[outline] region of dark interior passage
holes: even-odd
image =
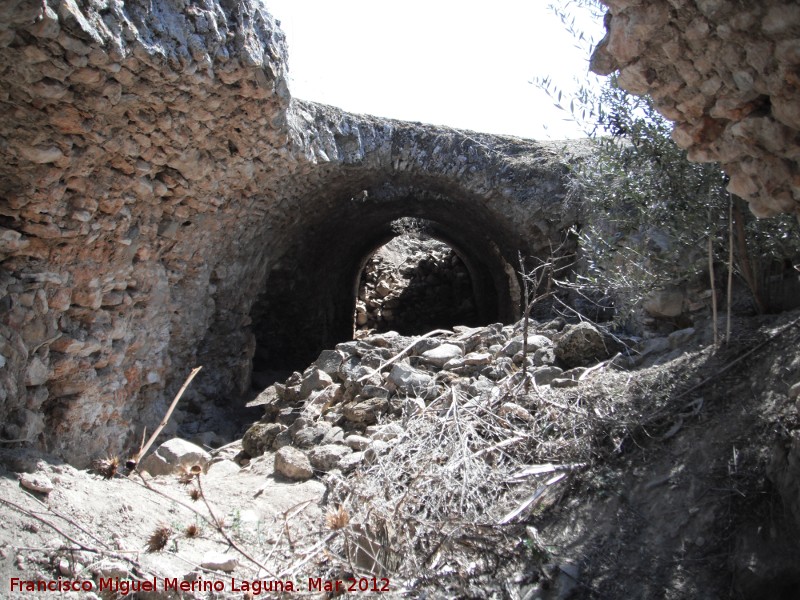
[[[454,196],[431,187],[402,186],[395,182],[341,191],[326,188],[323,193],[330,199],[330,210],[319,211],[294,232],[286,232],[294,242],[267,269],[265,282],[249,313],[255,338],[254,372],[304,369],[322,350],[353,338],[360,277],[366,265],[377,250],[398,236],[397,222],[410,219],[425,223],[426,235],[443,252],[433,260],[427,257],[401,277],[414,284],[392,294],[385,290],[389,303],[381,302],[382,329],[393,329],[411,335],[459,324],[469,325],[514,321],[519,309],[519,285],[513,265],[522,242],[509,233],[508,225],[490,216],[484,203],[462,194]]]
[[[401,220],[412,225],[410,231],[402,233],[377,250],[368,260],[360,275],[354,318],[356,332],[383,332],[393,330],[405,335],[417,335],[439,328],[451,328],[455,325],[476,325],[479,321],[474,290],[467,267],[453,248],[429,235],[424,221]]]

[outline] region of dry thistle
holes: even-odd
[[[201,532],[201,527],[194,523],[190,523],[192,524],[187,525],[184,532],[186,537],[193,538],[198,537]]]
[[[327,527],[332,530],[336,530],[344,528],[349,524],[350,518],[349,514],[343,506],[339,505],[337,509],[328,511],[326,515],[325,522]]]
[[[118,456],[112,455],[106,458],[95,460],[92,464],[92,469],[106,479],[112,479],[116,474],[120,465],[120,460]]]
[[[202,495],[201,491],[197,488],[193,488],[189,490],[189,496],[193,501],[197,501],[201,499]]]
[[[166,546],[172,533],[171,529],[168,525],[160,524],[153,532],[147,542],[147,552],[155,552],[163,550]]]

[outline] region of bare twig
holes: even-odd
[[[152,445],[166,425],[178,402],[193,379],[202,368],[202,365],[193,369],[176,395],[161,421],[159,425],[155,430],[151,436],[133,459],[137,463],[143,459]]]

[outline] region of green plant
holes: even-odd
[[[706,278],[725,271],[714,267],[714,263],[727,265],[751,293],[753,309],[760,313],[780,310],[781,283],[800,251],[796,222],[787,216],[758,221],[744,207],[744,202],[726,192],[727,178],[717,163],[693,163],[671,139],[672,124],[657,112],[651,99],[632,95],[619,87],[616,76],[611,74],[599,90],[584,82],[570,93],[560,89],[546,76],[532,82],[545,91],[570,119],[580,123],[592,143],[586,156],[572,165],[571,198],[578,203],[581,216],[580,272],[574,289],[593,300],[611,302],[615,307],[617,321],[624,321],[647,295],[657,288],[692,283],[717,287]],[[583,0],[552,8],[588,53],[591,43],[577,28],[569,11],[597,11],[597,2]]]

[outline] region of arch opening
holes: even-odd
[[[497,322],[511,323],[519,315],[519,286],[513,265],[520,244],[507,224],[488,211],[484,203],[461,191],[456,194],[435,185],[421,185],[423,181],[407,182],[398,179],[377,181],[363,186],[320,190],[327,206],[303,223],[302,227],[284,233],[290,242],[267,267],[261,289],[250,308],[250,327],[254,335],[253,384],[259,387],[266,379],[258,374],[267,371],[285,372],[305,368],[321,351],[353,338],[359,278],[373,253],[398,236],[397,221],[408,218],[424,221],[430,237],[447,246],[467,276],[458,296],[456,309],[463,303],[466,316],[445,324],[450,327],[457,324],[474,325]],[[417,324],[402,334],[438,328]],[[457,312],[451,303],[441,303],[451,312]]]
[[[434,237],[434,224],[422,219],[402,218],[392,222],[391,227],[397,235],[368,256],[359,274],[354,316],[354,329],[356,337],[369,333],[380,333],[393,330],[405,335],[418,335],[434,329],[447,329],[457,325],[476,325],[480,323],[476,291],[466,263],[457,249]]]

